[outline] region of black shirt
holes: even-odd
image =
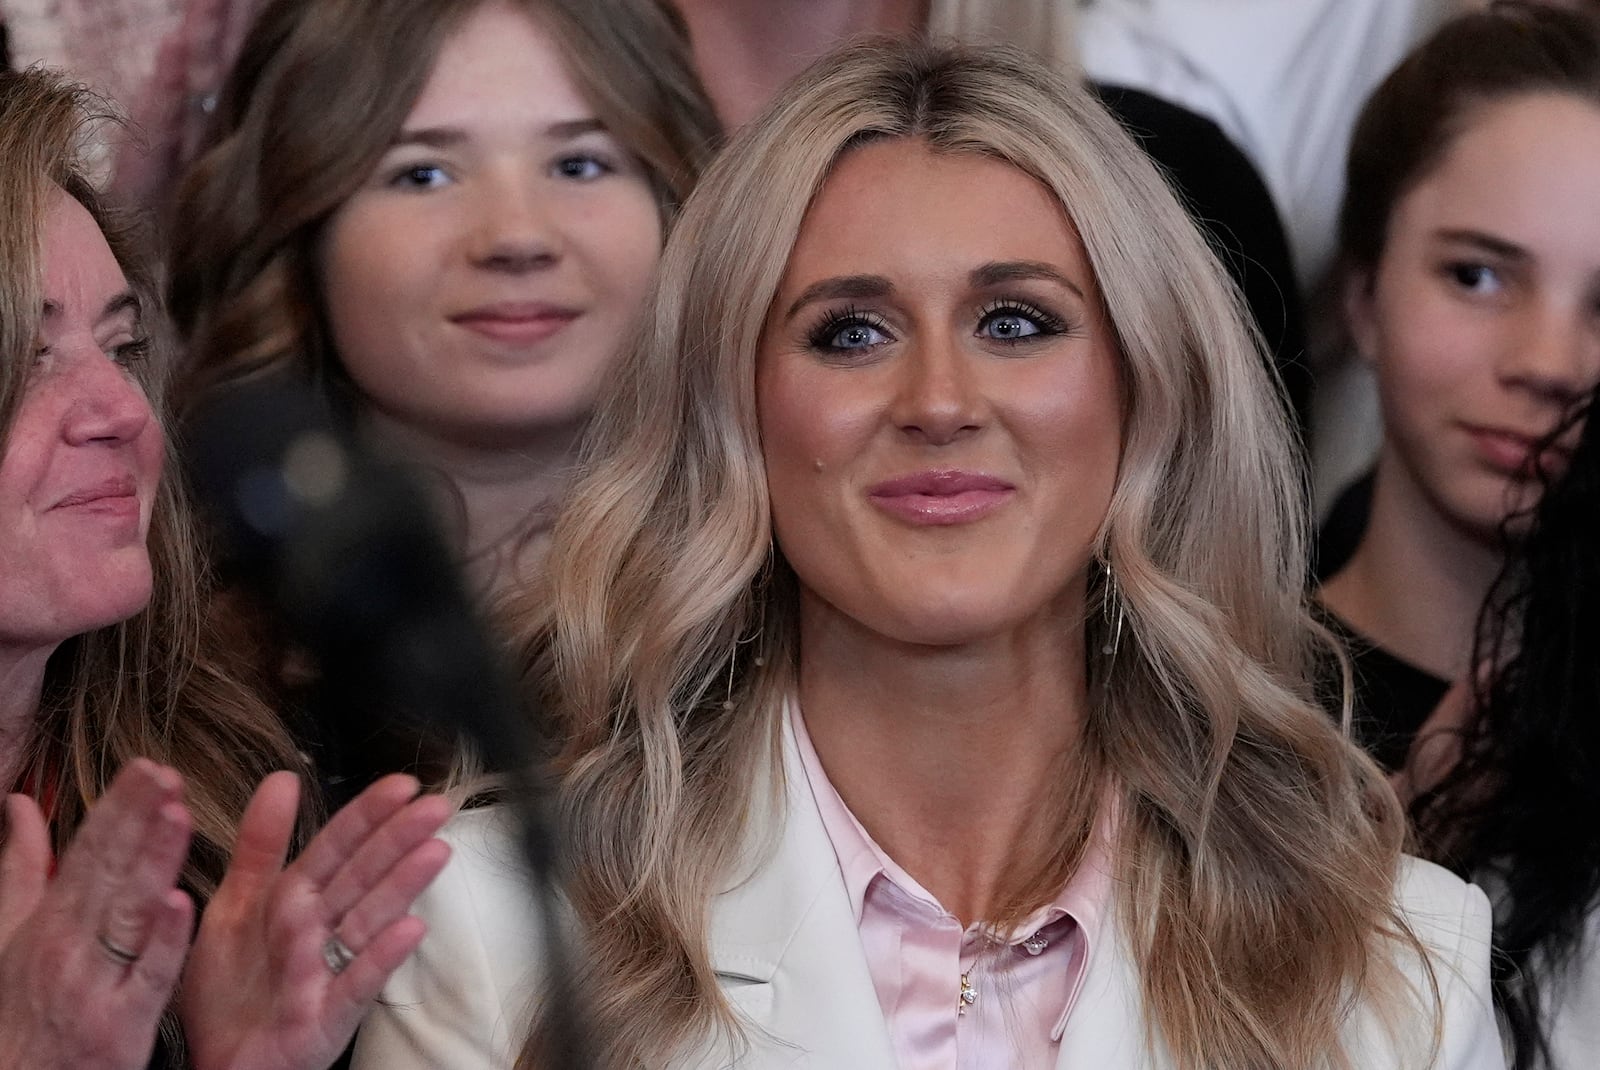
[[[1302,429],[1305,425],[1312,377],[1305,358],[1306,330],[1303,307],[1286,235],[1270,192],[1251,160],[1214,122],[1180,105],[1135,89],[1090,82],[1090,88],[1160,169],[1241,291],[1268,346]]]
[[[1350,658],[1352,678],[1352,728],[1355,741],[1365,748],[1387,772],[1403,768],[1412,742],[1421,726],[1446,694],[1451,683],[1405,661],[1362,636],[1325,608],[1318,606],[1317,616],[1345,645]],[[1320,690],[1325,706],[1336,719],[1341,713],[1342,678],[1336,664],[1330,662],[1321,674]]]

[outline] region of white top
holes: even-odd
[[[751,1027],[739,1058],[711,1050],[672,1062],[682,1070],[717,1067],[895,1070],[895,1057],[865,959],[840,869],[790,745],[786,815],[774,852],[743,882],[715,899],[711,918],[711,956],[726,997]],[[539,929],[515,863],[507,813],[495,808],[458,814],[445,833],[456,854],[416,907],[431,928],[418,953],[394,975],[357,1039],[354,1070],[486,1070],[510,1067],[528,1027],[539,980]],[[1503,1070],[1503,1058],[1490,1001],[1488,976],[1489,904],[1482,891],[1429,864],[1407,859],[1396,886],[1399,905],[1430,954],[1443,1002],[1442,1046],[1435,1070]],[[1059,1046],[1059,1070],[1167,1070],[1169,1059],[1146,1050],[1139,984],[1132,958],[1113,927],[1093,957]],[[1415,1065],[1397,1054],[1365,1012],[1357,1011],[1346,1031],[1354,1064],[1365,1070]],[[1406,970],[1420,986],[1419,969]]]
[[[1093,80],[1144,90],[1207,116],[1219,125],[1255,163],[1274,198],[1287,230],[1302,286],[1315,283],[1331,262],[1350,131],[1367,95],[1416,43],[1463,3],[1459,0],[1093,0],[1079,13],[1078,42],[1084,68]]]
[[[1560,979],[1545,994],[1547,1013],[1550,1017],[1553,1066],[1558,1070],[1590,1070],[1600,1059],[1600,907],[1590,912],[1582,955],[1568,975]]]

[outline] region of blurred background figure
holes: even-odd
[[[1549,474],[1552,481],[1531,516],[1515,516],[1516,544],[1493,588],[1476,632],[1474,680],[1456,690],[1422,732],[1400,786],[1409,798],[1421,848],[1431,857],[1483,882],[1494,898],[1497,957],[1493,965],[1495,990],[1517,1070],[1584,1070],[1600,1049],[1600,826],[1585,816],[1600,813],[1600,566],[1600,428],[1593,416],[1593,394],[1584,405],[1583,431],[1563,472]]]
[[[117,200],[155,210],[167,209],[180,168],[195,153],[221,84],[259,0],[0,0],[12,65],[18,69],[39,61],[63,69],[93,86],[125,109],[133,124],[107,129],[96,168]]]
[[[1540,471],[1559,471],[1568,462],[1570,438],[1547,444],[1547,437],[1600,377],[1600,25],[1592,18],[1541,6],[1503,5],[1448,23],[1379,87],[1364,109],[1352,144],[1340,230],[1349,333],[1377,379],[1385,434],[1376,466],[1335,511],[1322,535],[1320,603],[1354,651],[1356,733],[1391,770],[1403,763],[1413,734],[1453,682],[1468,672],[1473,622],[1503,559],[1505,518],[1537,500]]]
[[[214,126],[179,191],[170,249],[171,305],[187,355],[180,391],[190,406],[230,384],[270,375],[308,384],[381,455],[410,467],[428,479],[474,587],[486,605],[539,579],[550,524],[562,500],[579,439],[652,281],[665,231],[718,140],[718,125],[691,65],[687,38],[674,12],[652,0],[275,0],[263,9],[220,96]],[[327,710],[336,753],[322,755],[329,770],[354,766],[370,771],[419,760],[416,739],[399,740],[394,754],[379,753],[378,730],[400,710]],[[302,683],[277,622],[238,603],[287,708],[303,705]]]

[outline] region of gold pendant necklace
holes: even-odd
[[[960,990],[958,1006],[958,1017],[964,1016],[967,1008],[976,1002],[977,992],[971,980],[971,970],[961,974],[960,983]]]

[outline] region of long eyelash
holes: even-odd
[[[814,349],[831,349],[830,339],[845,326],[858,323],[866,325],[880,331],[887,331],[887,325],[882,319],[870,313],[865,312],[853,305],[829,313],[807,333],[807,344]]]
[[[1030,301],[1012,298],[999,298],[988,303],[979,310],[978,317],[980,323],[1000,312],[1019,313],[1035,322],[1043,335],[1052,336],[1075,332],[1080,326],[1077,322],[1068,320]],[[1015,339],[1018,343],[1026,339]]]
[[[152,341],[149,335],[145,335],[119,346],[115,349],[115,358],[119,363],[126,364],[138,362],[148,358],[152,349]]]

